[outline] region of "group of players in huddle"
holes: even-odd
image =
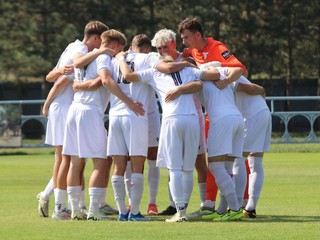
[[[152,219],[141,214],[140,207],[144,183],[144,163],[148,161],[148,176],[149,200],[147,215],[169,215],[165,222],[183,222],[194,217],[215,221],[230,221],[242,218],[256,218],[256,208],[263,184],[264,176],[262,161],[264,152],[269,151],[271,136],[271,115],[265,100],[265,88],[252,83],[246,77],[246,68],[227,48],[225,44],[211,38],[205,38],[201,24],[196,18],[188,18],[179,23],[178,30],[185,48],[182,53],[176,50],[176,33],[169,29],[160,29],[151,40],[146,34],[136,35],[132,40],[129,50],[124,52],[127,40],[124,34],[108,27],[99,21],[90,21],[85,27],[83,40],[70,43],[61,55],[56,67],[47,75],[46,80],[54,83],[43,106],[43,114],[48,117],[46,136],[46,143],[55,147],[55,161],[52,178],[44,190],[38,194],[38,211],[41,216],[48,217],[49,196],[54,192],[55,205],[52,218],[56,220],[113,220],[112,215],[117,213],[119,221],[148,221]],[[169,178],[168,184],[170,204],[164,211],[158,212],[156,201],[160,178],[159,168],[168,168]],[[197,169],[200,198],[200,207],[198,211],[188,214],[187,209],[194,185],[193,172]],[[90,201],[88,211],[85,202],[84,171],[86,162],[90,157],[93,161],[93,170],[90,177],[88,189]],[[106,203],[109,179],[112,165],[113,169],[111,182],[117,209]],[[219,189],[220,195],[219,207],[215,206],[216,196]],[[108,112],[108,127],[104,125],[106,112]],[[248,188],[248,197],[244,199],[246,187]],[[158,52],[152,52],[152,46],[156,48]]]

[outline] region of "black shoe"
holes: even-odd
[[[243,217],[246,218],[256,218],[256,211],[255,210],[251,210],[249,211],[245,209],[243,211]]]
[[[166,207],[168,208],[158,214],[159,215],[165,215],[170,216],[176,214],[177,212],[176,208],[175,208],[171,206],[168,206],[170,207]]]

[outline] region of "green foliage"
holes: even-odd
[[[198,17],[202,22],[206,36],[211,36],[226,43],[229,48],[248,68],[249,77],[267,75],[270,79],[282,77],[293,78],[299,78],[308,77],[319,78],[320,27],[319,0],[309,0],[305,2],[275,0],[253,1],[200,0],[196,1],[187,0],[183,1],[179,0],[135,0],[131,1],[121,0],[116,1],[102,0],[87,1],[89,0],[73,1],[52,0],[36,1],[32,0],[26,1],[1,1],[0,12],[0,73],[4,76],[13,75],[18,81],[30,78],[43,78],[53,67],[62,51],[69,43],[77,38],[81,40],[83,36],[83,28],[88,21],[95,19],[106,23],[110,28],[114,28],[124,32],[130,41],[135,34],[145,33],[152,37],[155,32],[161,28],[169,28],[176,31],[180,21],[189,16]],[[178,36],[178,46],[181,51],[183,47]]]

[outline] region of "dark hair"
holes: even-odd
[[[145,34],[139,34],[135,36],[132,40],[131,45],[135,46],[139,48],[148,47],[152,48],[151,41],[149,37]]]
[[[85,27],[84,32],[84,36],[85,38],[89,38],[94,35],[99,35],[99,36],[105,31],[109,29],[105,24],[99,21],[90,21]]]
[[[197,18],[186,18],[179,24],[178,28],[178,32],[181,34],[184,30],[188,30],[193,33],[198,32],[203,36],[203,30],[202,26],[200,22]]]

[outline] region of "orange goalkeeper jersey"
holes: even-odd
[[[221,62],[221,66],[226,67],[241,67],[243,70],[245,75],[246,69],[244,65],[230,52],[226,46],[226,45],[221,42],[214,40],[211,36],[210,38],[206,38],[208,42],[207,46],[201,50],[194,49],[190,50],[191,49],[185,49],[184,52],[184,56],[192,56],[196,63],[200,65],[208,62],[217,61]]]

